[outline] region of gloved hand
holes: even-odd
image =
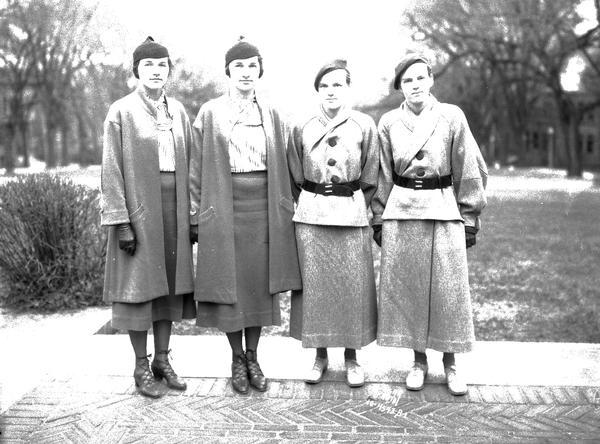
[[[467,249],[475,245],[476,243],[476,235],[478,230],[474,227],[466,226],[465,227],[466,247]]]
[[[382,244],[382,226],[381,224],[377,224],[372,226],[373,230],[373,238],[376,243],[380,248]]]
[[[136,250],[136,238],[135,233],[130,223],[123,223],[125,224],[120,224],[116,227],[118,238],[119,244],[119,248],[126,252],[126,253],[133,256]]]
[[[193,244],[198,242],[198,225],[190,225],[190,229],[189,233],[190,237],[190,242]]]

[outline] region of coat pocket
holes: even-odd
[[[209,221],[214,218],[216,214],[213,206],[211,206],[205,210],[198,215],[198,225],[203,224]]]
[[[130,222],[134,222],[140,219],[145,213],[145,208],[141,203],[133,212],[129,214],[129,216]]]
[[[288,210],[289,212],[294,213],[294,205],[291,199],[285,197],[281,197],[280,201],[280,205],[284,208]]]

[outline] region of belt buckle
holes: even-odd
[[[332,194],[333,192],[333,184],[325,184],[324,187],[324,193],[327,194]]]
[[[423,187],[423,179],[414,179],[414,189],[424,188]]]

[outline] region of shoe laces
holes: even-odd
[[[137,368],[144,369],[148,369],[149,371],[149,358],[153,355],[149,354],[141,357],[136,356],[136,370]]]
[[[247,363],[243,356],[238,356],[233,360],[232,365],[232,373],[234,377],[234,378],[238,379],[242,377],[247,377]]]
[[[257,358],[256,351],[252,350],[247,350],[245,354],[246,355],[246,359],[248,370],[252,376],[264,376],[259,364],[258,363]]]
[[[248,369],[252,376],[264,376],[259,364],[256,360],[252,361],[248,361],[247,363]]]

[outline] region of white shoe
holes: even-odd
[[[412,368],[407,376],[406,381],[406,386],[408,390],[418,391],[423,389],[426,376],[428,372],[428,365],[414,362]]]
[[[352,359],[345,360],[346,372],[346,384],[351,387],[360,387],[364,385],[365,379],[364,375],[364,371],[357,361]]]
[[[466,383],[460,374],[458,373],[455,364],[445,368],[446,380],[448,389],[451,394],[456,396],[460,396],[465,394],[469,391]]]
[[[322,381],[324,375],[327,369],[328,365],[328,358],[321,358],[317,357],[314,363],[313,368],[309,371],[304,380],[307,383],[312,384],[316,384]]]

